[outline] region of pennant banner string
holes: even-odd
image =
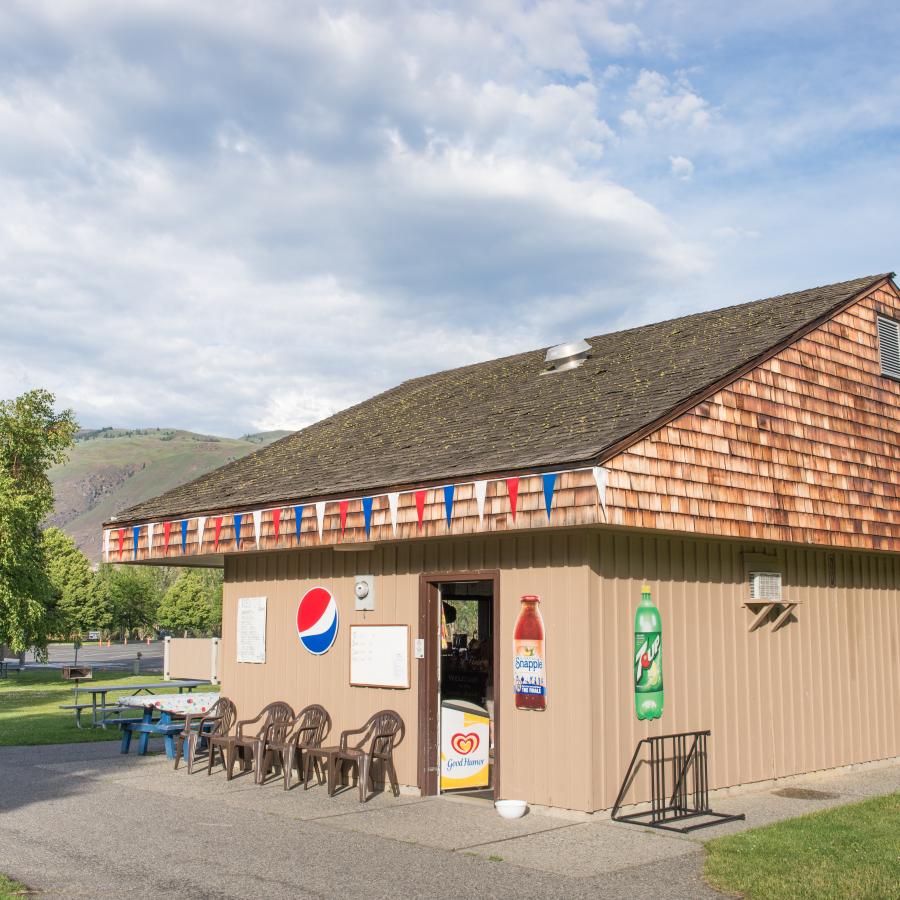
[[[541,473],[545,509],[549,520],[558,475],[590,471],[596,483],[601,507],[606,518],[606,498],[609,470],[599,465],[562,470],[557,472]],[[327,503],[338,503],[339,507],[342,535],[346,529],[346,523],[350,501],[361,498],[367,537],[371,528],[371,514],[376,494],[369,497],[340,499],[314,502],[320,541],[324,536],[324,521]],[[488,481],[504,480],[509,494],[511,517],[516,520],[519,485],[521,477],[538,477],[536,474],[498,479],[481,479],[460,484],[473,484],[479,519],[483,523]],[[418,526],[422,528],[424,521],[424,510],[428,489],[415,489],[385,493],[390,509],[392,532],[396,534],[400,496],[414,494]],[[263,513],[271,513],[276,541],[280,534],[280,520],[283,507],[271,507],[252,512],[256,542],[258,548]],[[442,487],[446,519],[449,527],[452,520],[452,512],[457,484],[449,484]],[[304,505],[295,505],[294,509],[296,534],[299,541]],[[233,513],[236,546],[240,545],[240,531],[244,513]],[[199,516],[198,521],[198,548],[202,549],[206,516]],[[215,516],[215,550],[218,551],[223,516]],[[103,554],[108,559],[112,529],[105,529],[103,537]],[[155,523],[147,523],[148,555],[152,554]],[[164,552],[168,550],[172,522],[163,522]],[[189,519],[181,519],[182,553],[186,552],[186,542]],[[120,559],[124,548],[124,528],[117,531],[119,540],[118,554]],[[135,534],[143,526],[135,526]]]

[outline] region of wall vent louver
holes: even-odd
[[[892,320],[879,316],[877,320],[880,360],[882,374],[900,380],[900,324]]]
[[[775,572],[750,572],[750,599],[761,601],[782,601],[782,574]]]

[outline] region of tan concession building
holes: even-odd
[[[636,744],[647,735],[710,729],[710,786],[730,786],[899,756],[900,740],[900,293],[887,273],[587,339],[548,360],[543,349],[412,380],[124,513],[104,527],[104,551],[109,562],[225,566],[221,686],[247,717],[271,700],[324,704],[339,729],[359,726],[376,709],[395,708],[408,725],[397,759],[400,782],[432,794],[454,783],[444,770],[450,743],[465,757],[481,714],[490,720],[492,749],[481,779],[497,796],[586,811],[611,808]],[[662,717],[640,721],[635,710],[635,612],[646,582],[662,619]],[[544,628],[544,709],[520,709],[514,634],[524,595],[539,595]],[[451,713],[462,730],[447,737]]]

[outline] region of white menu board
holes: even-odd
[[[350,685],[357,686],[395,688],[410,688],[409,655],[409,625],[350,625]]]
[[[237,611],[237,662],[254,663],[265,663],[266,657],[266,597],[238,598]]]

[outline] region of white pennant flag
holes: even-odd
[[[204,535],[205,524],[207,517],[203,516],[197,518],[197,531],[198,553],[202,553],[202,550]]]
[[[155,527],[155,523],[147,523],[147,543],[148,557],[152,556],[153,548],[153,539]]]
[[[323,539],[324,519],[325,513],[326,501],[320,501],[315,503],[316,514],[318,530],[320,541]]]
[[[479,520],[483,524],[485,504],[487,480],[480,480],[474,482],[475,491]]]
[[[604,519],[607,519],[606,495],[608,480],[608,470],[602,467],[592,467],[593,474],[598,490],[600,504],[603,511]]]
[[[108,562],[109,555],[110,537],[110,529],[105,529],[103,535],[103,552],[104,560]]]
[[[255,540],[257,549],[259,548],[261,523],[262,510],[252,512],[252,516],[254,528]]]
[[[393,534],[396,535],[398,520],[398,514],[399,492],[393,492],[387,494],[389,505]]]

